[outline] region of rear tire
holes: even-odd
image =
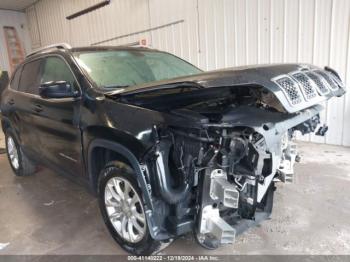
[[[11,167],[13,171],[16,176],[26,176],[34,174],[36,169],[36,166],[33,161],[29,160],[25,155],[21,147],[13,134],[10,130],[6,130],[5,132],[5,136],[6,150],[9,162]]]
[[[105,223],[110,233],[114,239],[123,249],[132,254],[137,255],[151,255],[163,249],[163,242],[155,240],[151,237],[144,212],[144,203],[142,195],[132,169],[129,166],[119,162],[111,162],[104,168],[100,174],[98,184],[98,194],[100,210]]]

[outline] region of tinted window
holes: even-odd
[[[75,83],[75,79],[74,76],[65,61],[64,62],[61,58],[55,57],[49,57],[44,60],[43,71],[43,73],[41,79],[41,83],[49,82],[54,81],[52,82],[61,81],[65,81],[69,82],[73,87]]]
[[[39,80],[40,68],[41,60],[35,60],[35,61],[27,63],[24,65],[20,79],[19,89],[20,91],[32,94],[38,94],[39,83],[38,78]]]
[[[18,88],[19,81],[20,77],[21,67],[17,69],[14,74],[10,83],[10,87],[15,90],[19,89]]]

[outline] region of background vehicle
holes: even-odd
[[[316,131],[319,122],[320,103],[334,96],[344,95],[344,87],[337,73],[328,68],[320,69],[310,65],[289,64],[251,67],[205,72],[170,54],[145,48],[109,47],[72,48],[63,44],[46,48],[28,56],[25,62],[16,69],[9,86],[3,93],[1,99],[2,121],[10,164],[16,175],[22,176],[34,173],[36,164],[41,163],[86,185],[98,196],[103,218],[114,239],[128,252],[136,254],[150,254],[158,250],[178,236],[192,231],[201,246],[211,249],[217,248],[220,244],[233,243],[236,234],[267,217],[271,214],[275,181],[292,179],[294,162],[298,159],[295,144],[291,141],[296,130],[304,134]],[[317,130],[317,134],[324,135],[328,128],[324,125]]]

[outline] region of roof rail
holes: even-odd
[[[65,43],[56,43],[58,44],[54,44],[43,47],[35,50],[27,55],[26,57],[28,57],[33,55],[44,51],[47,50],[55,48],[58,49],[70,49],[72,48],[69,44]]]

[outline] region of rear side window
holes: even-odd
[[[41,60],[35,60],[35,61],[27,63],[24,65],[20,79],[19,87],[19,91],[37,95],[39,94],[39,88],[40,68]]]
[[[19,81],[20,77],[21,67],[19,67],[15,72],[11,80],[10,84],[10,88],[16,90],[18,90]]]

